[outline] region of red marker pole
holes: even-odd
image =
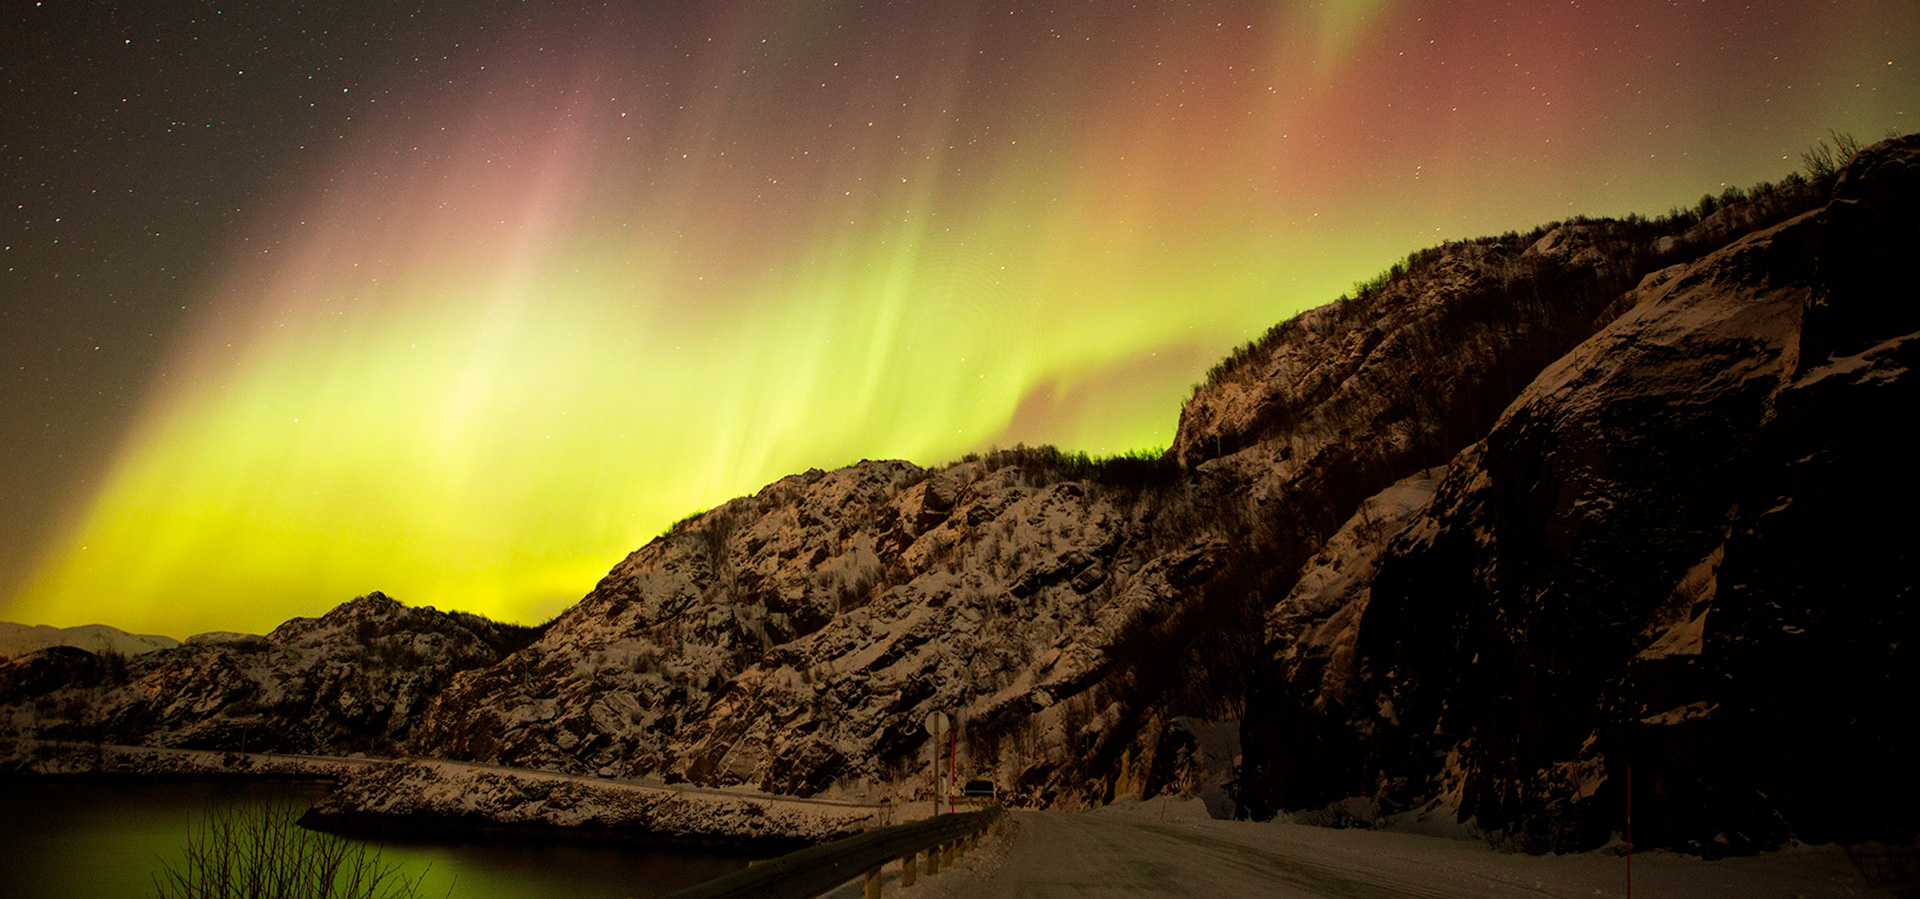
[[[1627,854],[1627,898],[1632,899],[1632,858],[1633,846],[1631,805],[1632,789],[1632,768],[1629,763],[1626,767],[1626,828]]]

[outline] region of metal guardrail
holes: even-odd
[[[941,815],[918,822],[881,828],[858,835],[796,851],[670,894],[661,899],[811,899],[865,874],[869,880],[868,895],[877,895],[878,873],[884,866],[897,860],[917,870],[916,856],[927,852],[927,873],[934,873],[952,858],[943,858],[944,851],[984,830],[1000,818],[1002,811],[996,807],[977,812]],[[905,874],[903,884],[913,883],[913,875]]]

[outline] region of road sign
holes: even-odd
[[[950,730],[950,723],[948,717],[940,711],[932,711],[924,718],[924,725],[928,733],[936,738]]]

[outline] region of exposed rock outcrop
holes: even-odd
[[[1161,512],[1136,488],[1062,479],[1046,453],[1007,453],[930,472],[902,462],[865,462],[843,470],[796,475],[696,518],[631,555],[533,645],[494,667],[461,675],[438,699],[416,742],[420,752],[558,769],[629,774],[656,772],[708,784],[753,784],[772,792],[813,794],[841,780],[894,781],[918,767],[915,752],[928,740],[920,721],[934,709],[974,722],[973,741],[1000,740],[993,728],[1017,726],[1088,689],[1109,665],[1108,650],[1128,621],[1164,606],[1205,577],[1217,548],[1203,541],[1160,552],[1135,540]],[[1035,747],[1023,759],[1006,759],[1015,778],[1033,766],[1040,781],[1062,765],[1061,756]]]

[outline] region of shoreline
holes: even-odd
[[[391,841],[556,842],[653,846],[745,855],[776,854],[858,833],[891,819],[893,810],[885,806],[781,796],[750,791],[646,783],[434,759],[292,755],[13,739],[0,740],[0,779],[21,778],[159,781],[205,779],[281,780],[326,783],[334,788],[301,816],[300,824],[310,830]]]
[[[0,740],[0,777],[179,778],[220,777],[308,780],[342,782],[361,769],[392,763],[390,759],[232,752],[228,751],[33,740],[12,738]]]
[[[768,858],[815,844],[802,839],[771,837],[757,839],[677,837],[634,828],[571,826],[532,823],[504,824],[487,818],[471,819],[427,814],[391,815],[352,812],[317,815],[310,808],[296,822],[305,829],[347,837],[397,844],[487,844],[540,845],[557,844],[603,847],[629,847],[662,850],[692,850],[710,854],[753,859]]]
[[[390,832],[394,830],[532,835],[545,839],[564,837],[667,845],[732,846],[748,852],[820,843],[864,831],[889,820],[887,807],[701,788],[685,789],[627,781],[436,760],[409,759],[359,770],[311,810],[303,821],[315,829]]]

